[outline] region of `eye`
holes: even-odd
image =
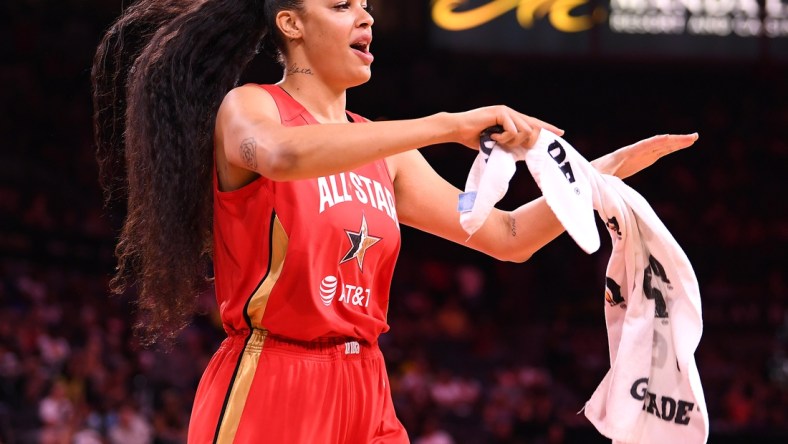
[[[342,2],[337,4],[333,7],[336,9],[349,9],[350,7],[350,2]]]

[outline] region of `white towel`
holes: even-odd
[[[586,215],[591,212],[580,197],[588,188],[593,205],[609,229],[613,247],[606,274],[605,309],[611,368],[584,408],[585,414],[600,432],[617,443],[704,443],[708,437],[708,416],[701,383],[693,357],[702,333],[701,303],[697,281],[688,258],[642,196],[615,177],[599,174],[568,142],[543,129],[537,142],[523,157],[552,210],[577,242],[587,242],[589,226]],[[469,175],[469,180],[485,176],[498,177],[494,170],[499,165],[488,163]],[[484,183],[478,182],[476,204],[484,191]],[[490,158],[503,149],[494,147]],[[559,145],[566,157],[557,156]],[[506,165],[505,173],[514,168]]]
[[[590,184],[583,171],[573,172],[561,145],[556,143],[556,135],[547,131],[541,131],[532,149],[519,148],[509,151],[500,148],[486,135],[482,136],[479,155],[477,155],[466,182],[465,192],[460,195],[458,209],[460,213],[460,223],[470,236],[481,227],[495,205],[507,192],[509,183],[516,169],[515,163],[519,160],[525,160],[545,196],[551,196],[546,201],[571,236],[582,249],[588,253],[596,252],[601,244],[594,219]],[[547,156],[535,156],[534,152],[547,153]],[[542,166],[542,161],[549,164]]]

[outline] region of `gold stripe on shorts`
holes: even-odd
[[[264,331],[255,329],[245,347],[233,381],[232,387],[215,441],[218,444],[231,444],[234,440],[258,364],[262,348],[266,335]]]
[[[214,440],[215,444],[229,444],[233,442],[241,419],[242,414],[258,365],[261,350],[267,333],[261,326],[262,319],[272,290],[279,278],[284,264],[289,239],[277,215],[273,213],[271,221],[270,234],[269,266],[266,274],[248,301],[245,308],[245,314],[252,332],[238,363],[231,385],[230,392],[226,398],[224,408]]]

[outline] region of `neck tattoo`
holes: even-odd
[[[294,62],[287,70],[287,74],[300,74],[313,75],[313,73],[310,68],[304,68],[298,67]]]

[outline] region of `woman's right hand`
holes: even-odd
[[[460,113],[450,113],[456,124],[456,141],[473,149],[479,149],[479,138],[482,131],[491,126],[500,125],[504,132],[492,134],[491,138],[503,146],[530,148],[535,142],[539,134],[539,129],[544,128],[559,135],[563,135],[564,131],[551,124],[518,112],[506,106],[499,105],[480,108]]]

